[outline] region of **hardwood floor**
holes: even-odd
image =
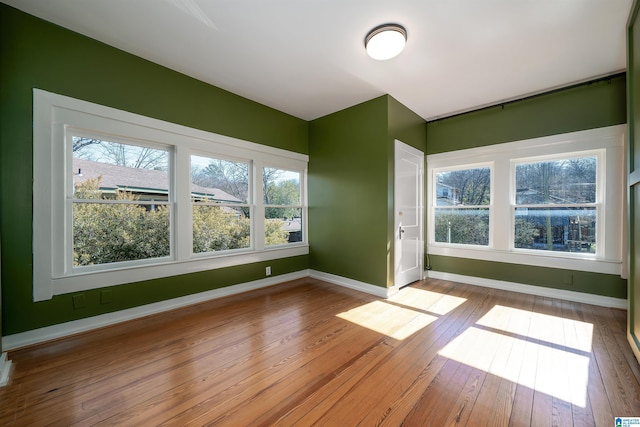
[[[640,416],[640,368],[626,340],[626,311],[428,279],[404,289],[392,299],[385,300],[311,279],[304,279],[256,291],[213,301],[10,352],[14,368],[10,385],[0,390],[0,425],[36,426],[41,425],[221,425],[436,426],[460,425],[517,426],[613,426],[615,416]]]

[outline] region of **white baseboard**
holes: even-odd
[[[595,305],[614,308],[627,309],[627,300],[623,299],[566,290],[556,289],[497,280],[429,270],[425,272],[425,277],[446,280],[485,287],[517,292],[539,296],[562,299],[564,300]]]
[[[11,350],[59,338],[142,317],[240,293],[258,289],[293,280],[310,277],[383,298],[389,298],[400,290],[396,287],[386,288],[332,274],[314,270],[302,270],[297,272],[290,273],[194,294],[114,312],[45,327],[2,337],[2,350]],[[433,271],[427,271],[425,277],[448,280],[475,285],[567,300],[603,306],[627,309],[627,300],[609,297],[502,281]],[[5,374],[8,378],[8,372],[11,362],[6,359],[6,352],[0,359],[0,387]],[[640,358],[636,349],[636,357]]]
[[[4,387],[8,383],[11,366],[11,361],[7,359],[7,353],[5,352],[0,355],[0,387]]]
[[[627,338],[630,345],[635,356],[639,363],[640,363],[640,348],[638,348],[637,344],[629,331],[627,331]]]
[[[2,337],[2,350],[11,350],[75,334],[110,325],[158,313],[240,293],[258,289],[293,280],[309,277],[309,270],[300,271],[271,277],[254,281],[198,293],[114,312],[45,327]]]
[[[321,280],[341,286],[363,292],[384,298],[388,298],[397,293],[399,289],[396,287],[386,288],[351,279],[336,275],[315,270],[309,270],[309,276],[316,279]]]

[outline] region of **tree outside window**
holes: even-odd
[[[488,246],[489,242],[489,220],[491,197],[491,169],[487,167],[441,171],[435,173],[435,241],[445,243]]]
[[[163,149],[114,142],[93,138],[74,136],[72,140],[73,163],[72,226],[73,254],[73,267],[77,267],[167,257],[171,254],[170,236],[171,212],[169,208],[169,188],[168,184],[169,152]]]
[[[249,162],[235,161],[192,155],[191,160],[192,211],[193,253],[204,253],[238,249],[251,248],[251,225],[249,196]]]
[[[300,172],[289,171],[277,168],[263,167],[263,198],[265,221],[265,246],[299,242],[303,241],[302,230],[302,222],[301,185]]]
[[[514,214],[515,234],[514,247],[550,251],[596,253],[597,206],[596,202],[597,156],[557,159],[546,161],[517,163],[515,170],[515,205]]]

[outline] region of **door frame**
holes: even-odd
[[[398,151],[402,150],[410,154],[420,158],[420,163],[418,185],[418,207],[417,205],[419,226],[418,235],[419,237],[418,246],[419,278],[416,280],[420,280],[424,278],[424,257],[425,249],[424,245],[425,201],[424,188],[425,190],[425,167],[424,162],[425,156],[424,152],[401,141],[396,139],[394,142],[394,184],[393,213],[393,244],[394,251],[393,278],[394,288],[398,289],[406,284],[398,285],[399,241],[400,227],[397,203],[398,170],[397,165]]]
[[[640,120],[638,116],[640,108],[640,82],[637,78],[638,73],[637,64],[640,48],[638,41],[640,40],[640,24],[638,20],[640,9],[640,0],[634,0],[632,5],[627,23],[627,112],[628,132],[627,163],[628,231],[628,257],[629,261],[627,306],[627,338],[635,356],[640,363],[640,246],[637,242],[640,235],[640,159],[638,155],[640,148]]]

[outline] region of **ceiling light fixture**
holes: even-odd
[[[407,38],[406,30],[403,26],[396,24],[383,24],[371,30],[367,35],[365,39],[365,47],[369,56],[374,59],[379,60],[385,60],[390,59],[398,55],[404,48]]]

